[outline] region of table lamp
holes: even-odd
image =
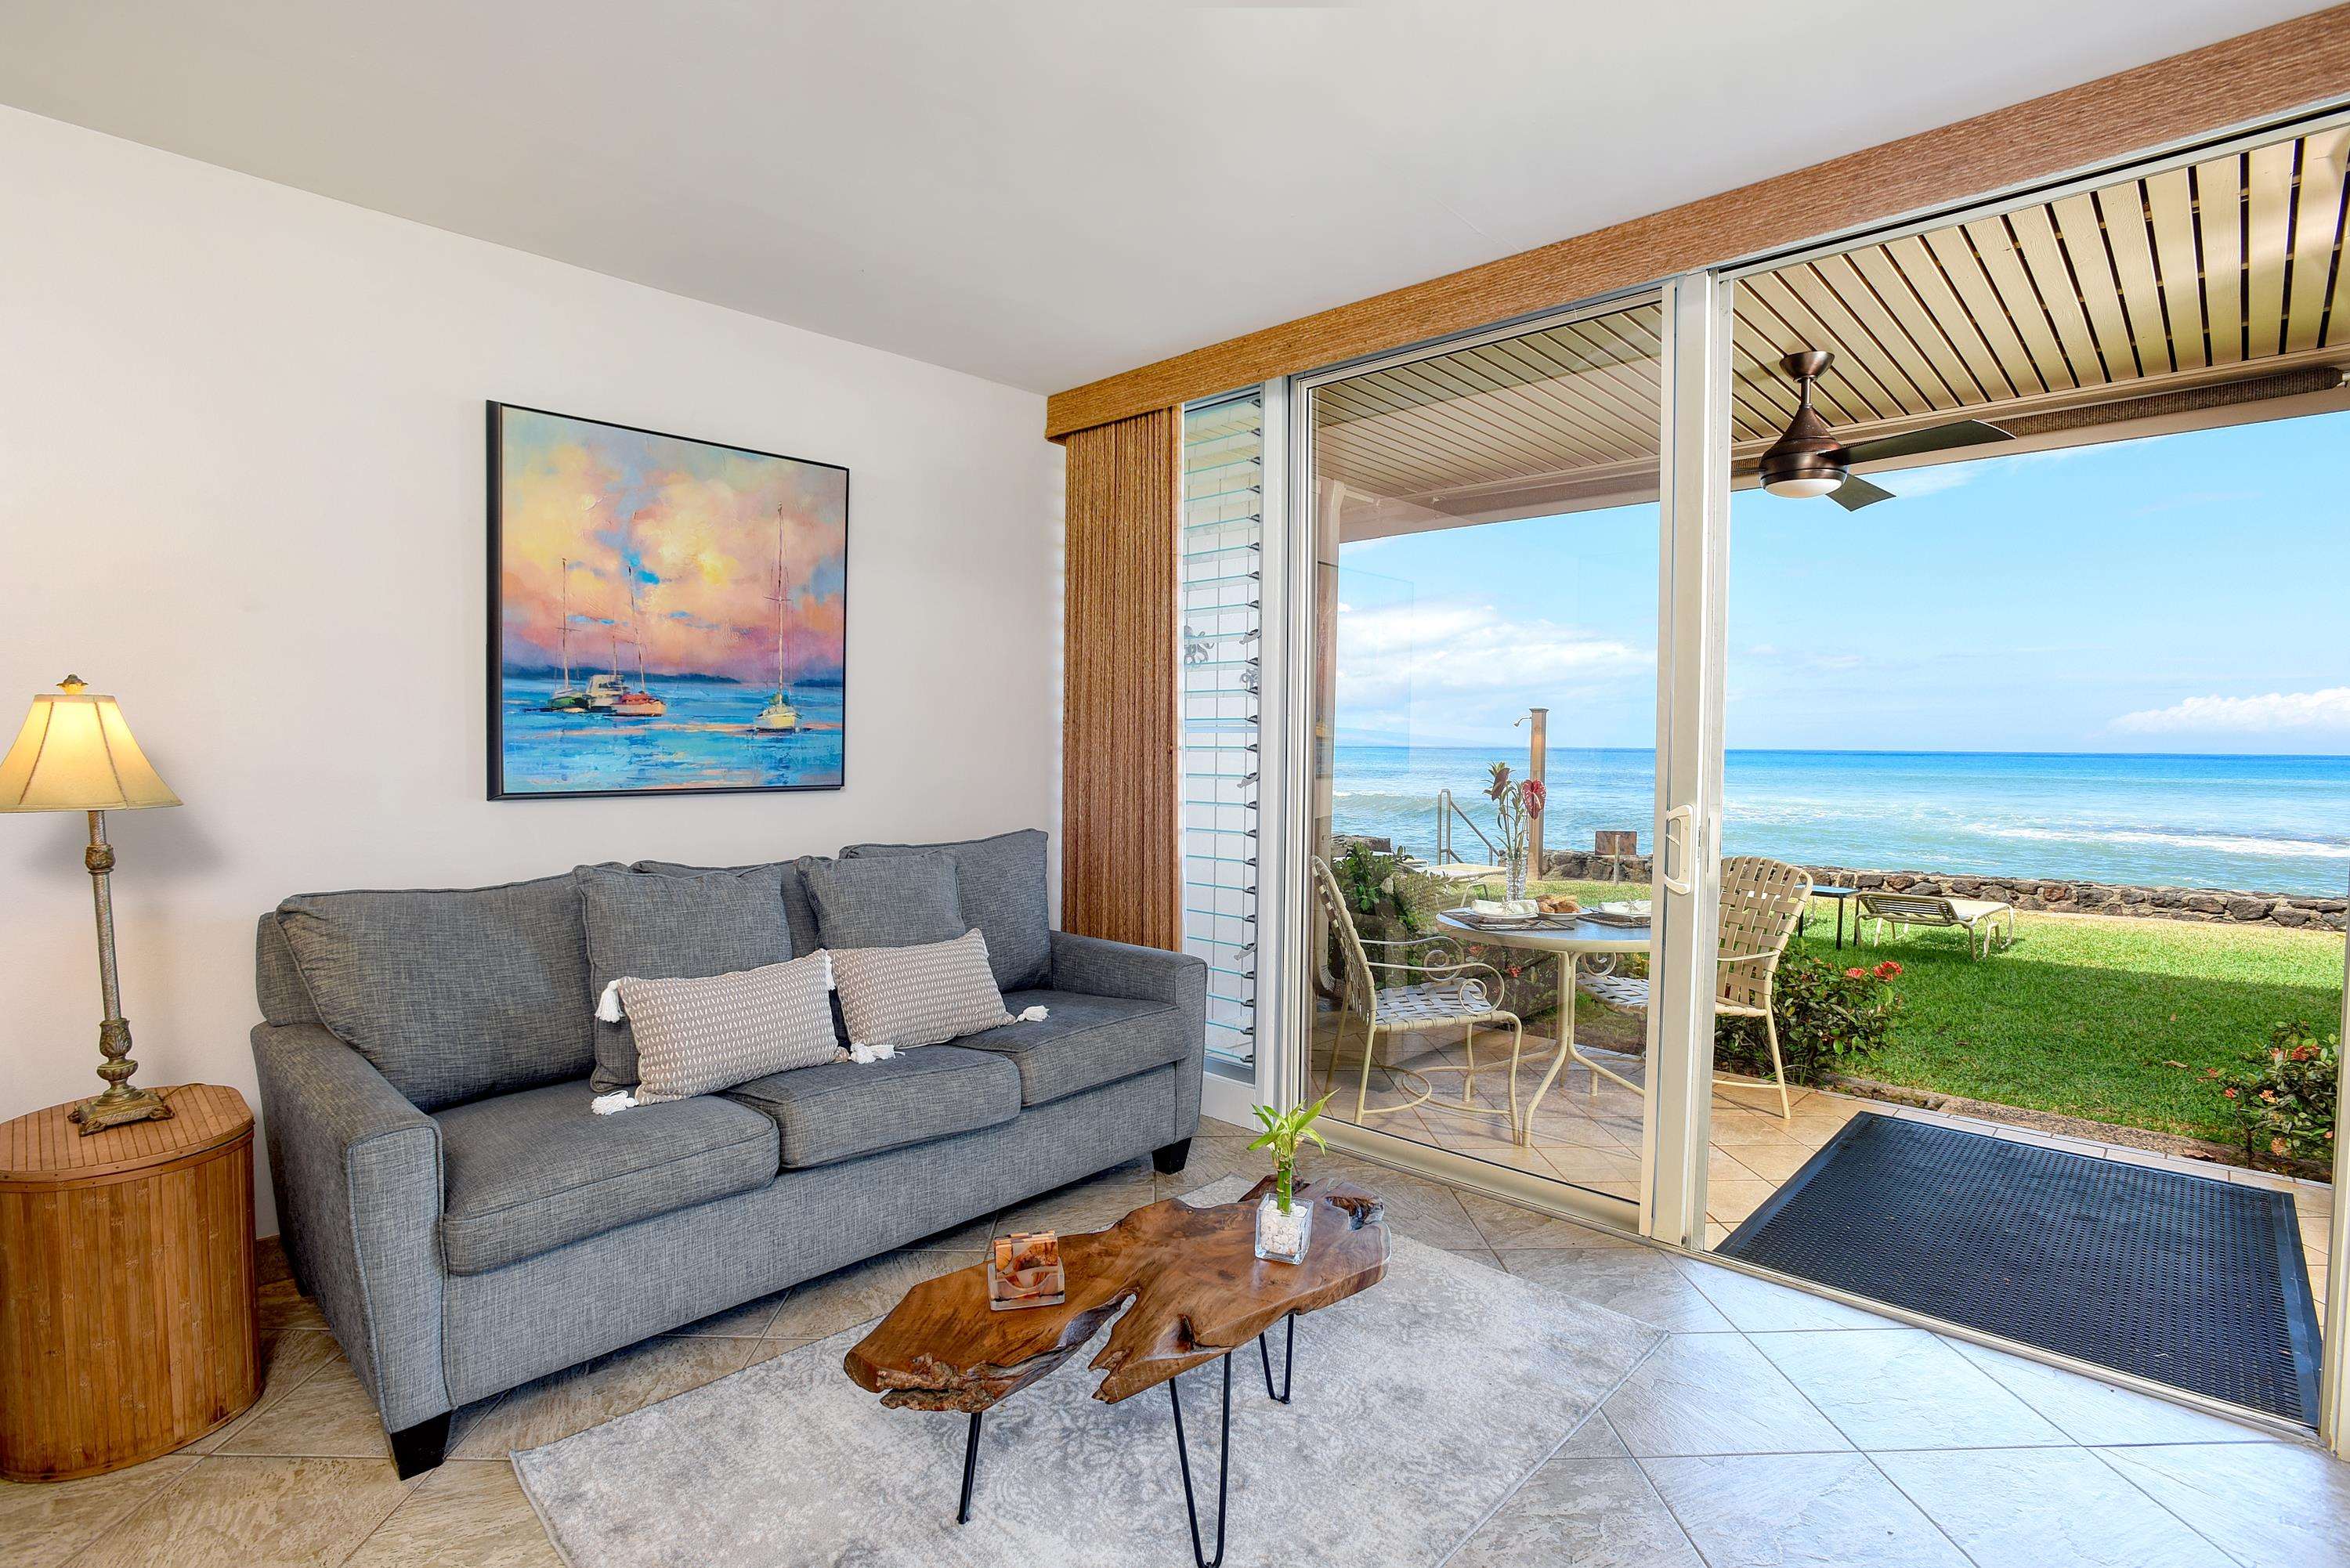
[[[77,1106],[70,1115],[84,1136],[118,1125],[172,1115],[163,1096],[129,1084],[135,1071],[129,1024],[120,1015],[114,931],[109,881],[115,857],[105,834],[105,811],[179,805],[179,800],[151,767],[132,737],[113,696],[88,694],[80,679],[68,675],[57,694],[37,694],[17,739],[0,761],[0,812],[86,811],[89,842],[83,859],[93,880],[103,1016],[99,1044],[104,1062],[96,1071],[108,1086],[102,1093]]]

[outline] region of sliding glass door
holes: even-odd
[[[1653,1070],[1670,1001],[1663,957],[1676,902],[1694,898],[1707,857],[1696,815],[1665,786],[1673,705],[1659,680],[1675,603],[1663,409],[1671,386],[1669,297],[1652,295],[1302,380],[1292,406],[1297,453],[1290,510],[1301,716],[1293,901],[1300,931],[1290,1010],[1296,1093],[1330,1098],[1327,1119],[1348,1145],[1458,1179],[1631,1227],[1652,1195],[1659,1095],[1686,1075]]]

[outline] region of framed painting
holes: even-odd
[[[848,470],[834,465],[493,401],[488,406],[488,787],[491,799],[839,789],[844,776]]]

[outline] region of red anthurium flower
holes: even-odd
[[[1521,801],[1527,816],[1539,816],[1544,806],[1547,788],[1542,780],[1529,779],[1521,783],[1520,789]]]

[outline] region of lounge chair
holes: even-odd
[[[2014,941],[2014,910],[2011,905],[1998,901],[1868,889],[1858,894],[1859,920],[1877,920],[1877,938],[1881,940],[1888,924],[1905,935],[1910,927],[1959,928],[1968,934],[1970,956],[1988,956],[1995,937],[2002,948]],[[1997,929],[2002,919],[2005,925],[2003,937]]]

